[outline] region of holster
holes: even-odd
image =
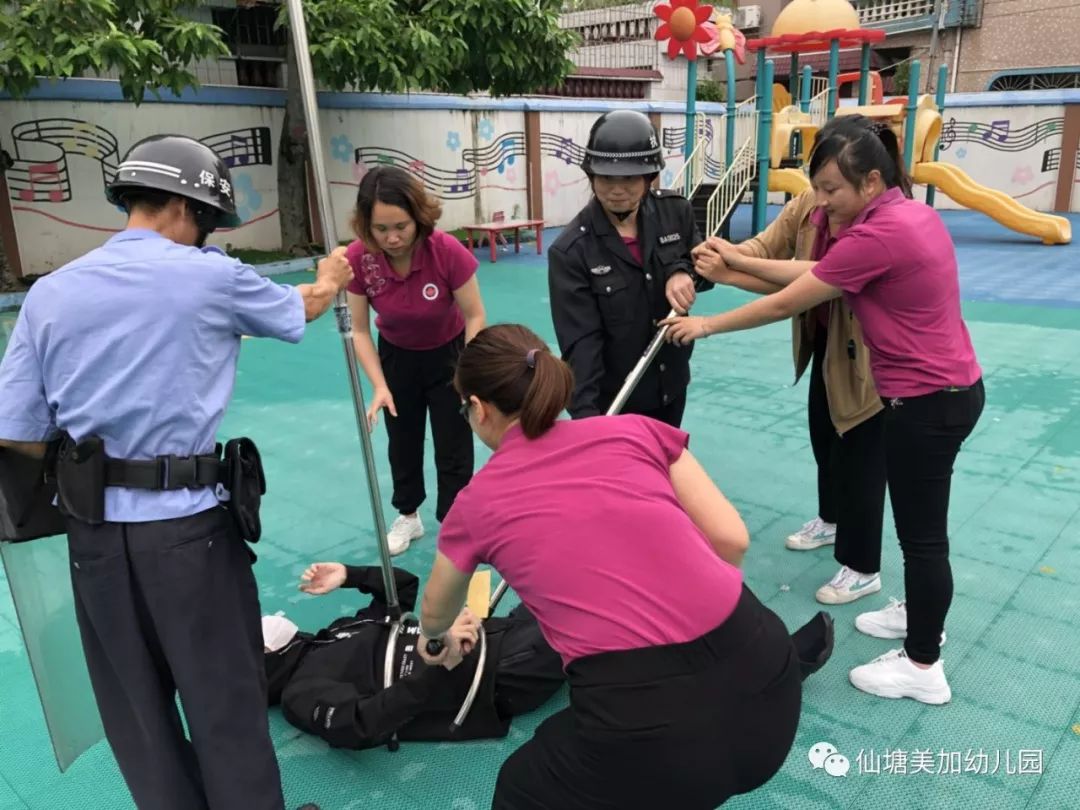
[[[107,458],[103,440],[95,436],[88,437],[77,443],[66,435],[60,442],[56,464],[56,473],[58,504],[61,512],[65,515],[91,525],[99,525],[105,522],[105,499]]]
[[[240,537],[250,543],[257,543],[261,535],[260,509],[262,496],[266,491],[266,482],[260,454],[254,442],[246,437],[227,441],[224,451],[225,477],[224,485],[230,490],[230,499],[226,505],[232,516]]]
[[[0,448],[0,541],[22,542],[66,533],[65,517],[54,504],[56,489],[55,464],[60,443],[58,439],[48,443],[45,458],[34,458],[11,449]]]

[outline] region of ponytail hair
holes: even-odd
[[[907,173],[898,139],[894,131],[885,123],[857,114],[832,118],[819,132],[810,159],[809,171],[812,178],[831,160],[835,160],[842,175],[857,189],[862,188],[870,172],[876,169],[880,172],[886,188],[900,188],[906,197],[912,198],[912,182]]]
[[[562,411],[568,407],[574,386],[573,375],[568,365],[550,351],[545,343],[527,327],[516,324],[499,324],[481,330],[466,346],[458,360],[454,381],[455,388],[464,399],[472,396],[492,404],[504,414],[517,417],[526,437],[533,440],[551,428]]]

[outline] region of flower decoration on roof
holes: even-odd
[[[745,64],[746,52],[746,36],[734,26],[731,15],[716,10],[711,21],[703,24],[710,34],[710,41],[701,45],[701,52],[707,56],[717,52],[733,51],[734,57],[739,64]]]
[[[664,3],[654,6],[654,13],[662,22],[654,34],[656,41],[668,40],[667,52],[669,59],[675,59],[681,51],[688,60],[697,60],[698,45],[707,43],[713,38],[713,34],[706,25],[713,14],[713,7],[709,5],[699,5],[697,0],[671,0],[670,5]]]

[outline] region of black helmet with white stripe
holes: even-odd
[[[661,146],[655,129],[647,115],[633,110],[615,110],[603,114],[592,127],[581,168],[590,177],[595,175],[616,176],[655,175],[664,169],[664,160]]]
[[[242,221],[237,215],[231,176],[225,162],[209,147],[194,139],[177,135],[155,135],[138,142],[131,148],[118,167],[114,180],[106,187],[106,196],[110,203],[122,206],[127,192],[147,190],[183,197],[195,203],[196,219],[207,226],[208,231],[221,227],[237,227]]]

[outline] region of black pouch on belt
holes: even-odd
[[[104,523],[107,456],[105,452],[104,442],[101,438],[90,436],[77,443],[68,437],[62,440],[58,452],[56,466],[58,503],[62,513],[88,524],[97,525]]]
[[[65,519],[53,502],[56,493],[55,462],[60,443],[59,439],[48,443],[44,458],[33,458],[11,449],[0,449],[0,541],[22,542],[66,533]]]
[[[254,442],[246,437],[227,441],[224,451],[224,461],[226,465],[226,479],[223,483],[230,490],[230,499],[226,505],[232,516],[241,538],[250,543],[257,543],[261,535],[261,524],[259,514],[262,496],[266,491],[266,483],[260,455]]]

